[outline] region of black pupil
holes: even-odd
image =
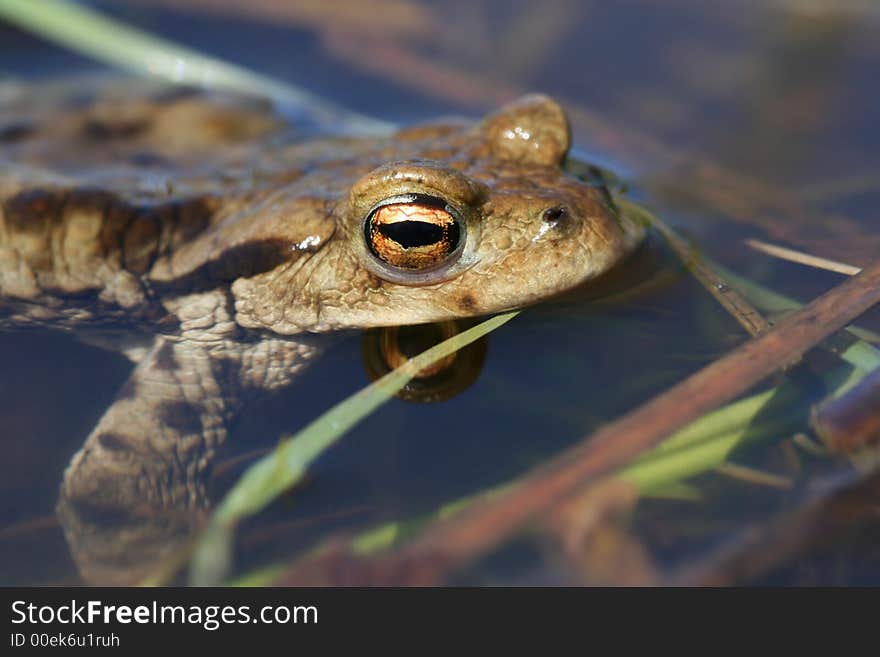
[[[405,248],[412,248],[430,245],[443,241],[444,237],[444,228],[436,224],[423,221],[401,221],[389,224],[378,225],[378,231],[384,236],[394,241]],[[452,248],[457,244],[459,237],[459,229],[457,223],[450,223],[445,230],[448,236],[448,241]]]

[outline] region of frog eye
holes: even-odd
[[[372,208],[364,221],[364,234],[367,246],[374,257],[394,268],[415,272],[424,272],[440,266],[460,254],[464,239],[464,223],[460,220],[458,212],[441,198],[422,194],[405,194],[386,199]]]

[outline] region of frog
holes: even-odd
[[[246,95],[126,79],[33,83],[4,82],[0,87],[0,330],[51,328],[123,353],[133,362],[130,376],[71,459],[61,481],[57,513],[79,573],[89,583],[127,584],[139,581],[202,528],[214,503],[205,485],[219,449],[237,420],[263,396],[291,385],[345,331],[456,320],[529,306],[598,278],[625,260],[642,240],[646,228],[615,206],[606,189],[567,173],[565,165],[571,146],[571,125],[561,105],[546,95],[532,94],[514,99],[477,120],[447,119],[410,125],[382,135],[306,134],[273,102]]]

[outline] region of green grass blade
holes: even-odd
[[[231,580],[225,583],[226,586],[251,588],[271,586],[276,579],[283,573],[285,568],[283,564],[274,564],[246,573],[239,577]]]
[[[138,74],[164,78],[175,83],[263,96],[273,99],[283,106],[303,112],[319,123],[336,125],[343,124],[354,132],[383,133],[392,129],[391,124],[344,109],[302,89],[276,79],[201,53],[135,28],[92,9],[64,0],[0,0],[0,17],[55,44],[114,67]]]
[[[509,321],[519,313],[515,311],[498,315],[454,336],[416,356],[399,367],[333,407],[290,438],[283,441],[275,450],[252,465],[244,474],[216,508],[205,536],[198,546],[192,566],[192,581],[197,584],[214,583],[222,580],[231,557],[232,530],[239,521],[258,512],[284,492],[299,482],[310,464],[352,427],[366,417],[408,383],[420,370],[484,336]]]
[[[725,462],[731,452],[746,442],[787,437],[800,426],[808,414],[810,403],[793,384],[784,384],[778,387],[749,397],[723,407],[702,417],[675,433],[655,448],[618,472],[619,476],[635,484],[642,494],[646,494],[711,470]],[[847,388],[863,378],[865,373],[857,368],[843,366],[823,376],[823,380],[830,390],[839,391]],[[767,413],[769,405],[773,404],[772,411]]]

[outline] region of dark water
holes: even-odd
[[[779,292],[807,301],[842,281],[842,276],[774,260],[750,250],[741,240],[752,236],[864,266],[880,248],[875,212],[880,195],[880,94],[875,83],[880,56],[880,14],[874,8],[815,3],[742,2],[719,8],[695,1],[603,3],[416,2],[382,29],[369,14],[334,15],[334,9],[307,2],[308,11],[246,16],[233,4],[136,2],[100,4],[145,29],[294,83],[361,112],[404,124],[452,112],[475,116],[519,92],[541,91],[559,98],[571,112],[578,154],[607,166],[627,180],[631,193],[649,204],[716,260]],[[513,479],[745,341],[745,333],[654,239],[631,260],[620,291],[639,285],[638,292],[596,304],[585,289],[534,307],[489,336],[485,361],[476,383],[454,398],[431,405],[393,400],[375,412],[318,461],[305,485],[241,529],[239,570],[289,560],[338,530],[349,532],[434,511],[445,503]],[[0,420],[5,453],[0,478],[0,582],[34,584],[80,581],[53,513],[63,468],[128,376],[126,359],[55,333],[5,334],[0,341]],[[662,575],[698,562],[746,527],[764,526],[799,509],[796,492],[816,476],[851,471],[846,461],[799,453],[789,440],[805,423],[735,455],[734,462],[783,476],[791,485],[781,489],[711,472],[690,481],[700,493],[700,500],[645,499],[628,515],[626,545],[638,548]],[[259,452],[370,381],[362,364],[362,337],[346,336],[290,389],[265,401],[233,429],[213,484],[218,493],[230,485]],[[839,539],[745,580],[754,583],[877,583],[880,579],[877,557],[845,531]],[[578,582],[549,548],[526,540],[514,543],[459,576],[464,583]],[[7,28],[0,32],[2,73],[38,78],[94,68],[94,64]],[[821,386],[803,386],[805,404],[822,398]],[[876,311],[858,322],[865,327],[880,329]]]

